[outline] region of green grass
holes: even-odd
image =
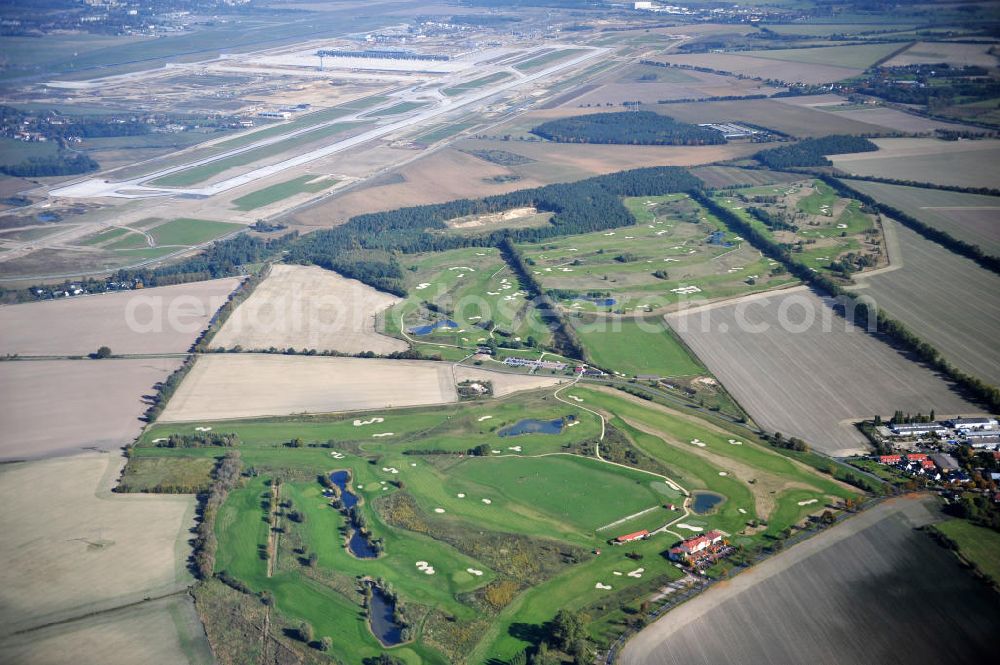
[[[337,180],[315,175],[309,174],[280,183],[266,187],[238,198],[232,201],[240,211],[247,211],[256,209],[303,192],[315,193],[336,185]]]
[[[493,74],[468,81],[443,89],[442,92],[448,96],[455,96],[463,94],[468,91],[508,79],[511,75],[506,72],[498,72]]]
[[[128,229],[119,227],[110,227],[99,232],[86,237],[82,240],[80,244],[88,246],[96,245],[105,242],[119,239],[132,232]]]
[[[345,122],[330,125],[268,145],[255,148],[221,159],[173,173],[153,180],[150,184],[168,187],[182,187],[193,186],[233,168],[244,166],[323,139],[334,136],[359,125],[360,123]]]
[[[414,140],[423,143],[432,143],[449,138],[471,127],[475,126],[478,122],[477,120],[470,120],[465,122],[451,123],[440,125],[423,134],[416,136]]]
[[[901,48],[904,44],[896,43],[851,45],[827,47],[768,50],[741,52],[740,55],[799,63],[837,66],[851,68],[864,69],[893,52]]]
[[[149,248],[149,244],[145,235],[138,232],[124,232],[120,237],[104,247],[104,249],[113,250],[136,250]]]
[[[32,158],[53,156],[59,151],[56,143],[51,141],[43,142],[26,142],[10,138],[0,137],[0,165],[15,165]]]
[[[179,218],[157,226],[149,231],[158,245],[197,245],[234,232],[244,228],[242,225],[224,222],[186,218]]]
[[[403,114],[427,105],[422,102],[414,102],[404,101],[386,108],[373,111],[362,117],[384,117]]]
[[[207,457],[184,457],[175,456],[168,458],[150,458],[138,457],[129,459],[124,470],[119,489],[128,492],[185,492],[189,493],[206,490],[211,482],[211,475],[215,465],[215,460]]]
[[[627,375],[654,374],[662,377],[706,374],[706,369],[688,350],[672,331],[663,324],[661,320],[611,319],[600,318],[588,323],[582,323],[579,318],[570,318],[591,362],[607,370],[620,372]]]
[[[559,49],[519,62],[513,65],[515,69],[524,72],[529,72],[533,70],[541,69],[545,66],[570,57],[579,53],[582,49]]]
[[[1000,533],[991,529],[975,525],[967,521],[959,519],[949,519],[934,526],[957,543],[961,554],[977,565],[980,569],[994,580],[1000,582]]]

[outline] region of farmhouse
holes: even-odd
[[[648,529],[635,532],[619,536],[614,540],[614,544],[623,544],[647,538],[649,535]]]
[[[921,436],[931,434],[945,435],[949,432],[946,427],[940,423],[936,422],[928,423],[898,424],[890,424],[890,428],[892,435],[897,437],[910,436]]]
[[[879,456],[878,460],[880,464],[898,464],[902,461],[902,456],[898,454],[892,454],[890,455],[883,455]]]
[[[714,529],[702,535],[684,540],[678,545],[670,549],[669,554],[670,559],[690,565],[694,565],[704,562],[711,562],[725,554],[726,544],[724,534]]]
[[[999,422],[994,418],[978,417],[980,418],[958,418],[954,419],[949,422],[952,428],[963,431],[970,430],[996,430]]]

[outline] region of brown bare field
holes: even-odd
[[[877,152],[836,155],[829,157],[836,167],[847,173],[956,186],[991,187],[996,186],[995,165],[1000,162],[1000,141],[994,140],[959,141],[945,141],[928,138],[875,139],[879,148]]]
[[[664,60],[676,64],[689,65],[768,79],[811,84],[829,83],[862,74],[863,69],[859,68],[811,63],[797,63],[739,54],[724,54],[709,53],[705,54],[677,55],[665,56]]]
[[[746,185],[761,186],[782,183],[793,182],[801,179],[801,174],[745,169],[723,166],[704,166],[691,169],[691,173],[700,179],[710,188],[724,188],[736,185]]]
[[[194,525],[194,496],[117,495],[110,492],[123,463],[119,454],[87,453],[76,456],[7,465],[0,470],[0,498],[4,506],[4,537],[0,542],[0,555],[5,563],[0,572],[0,634],[5,634],[127,605],[144,599],[181,591],[193,581],[186,567],[188,530]]]
[[[838,116],[859,122],[881,126],[895,131],[916,133],[931,132],[938,130],[986,132],[987,130],[960,124],[944,122],[885,107],[873,107],[869,108],[835,111],[828,109],[823,109]]]
[[[561,106],[565,108],[600,105],[610,102],[617,105],[625,101],[638,101],[644,104],[655,104],[661,100],[686,99],[720,96],[737,96],[774,93],[778,90],[761,82],[748,79],[741,79],[709,73],[643,65],[633,65],[611,77],[591,91],[571,99]],[[656,80],[638,80],[643,75],[657,76]]]
[[[960,397],[944,381],[925,368],[910,361],[895,350],[835,315],[826,303],[802,286],[776,294],[763,294],[666,315],[665,319],[763,429],[801,438],[829,455],[843,455],[865,449],[865,438],[849,423],[879,414],[890,415],[897,409],[913,412],[935,410],[940,414],[976,413],[980,410]]]
[[[850,180],[848,185],[869,195],[957,238],[979,246],[988,254],[1000,255],[1000,197],[969,194],[944,190],[910,187],[857,180]]]
[[[738,100],[734,101],[673,104],[662,107],[662,112],[680,121],[694,123],[723,122],[747,122],[801,137],[825,136],[831,134],[875,134],[884,132],[885,128],[879,125],[864,123],[848,117],[842,117],[840,113],[831,113],[815,108],[794,105],[772,100]]]
[[[265,354],[214,354],[200,356],[158,420],[166,422],[214,420],[309,413],[340,412],[448,403],[457,401],[452,365],[443,362],[273,355]]]
[[[131,665],[140,662],[162,665],[209,665],[215,661],[190,597],[183,594],[91,616],[70,623],[50,626],[0,641],[0,660],[9,663],[31,663],[35,665],[63,665],[67,663],[100,663],[104,665]]]
[[[630,640],[621,654],[622,665],[680,665],[694,662],[720,664],[765,663],[772,665],[881,663],[897,665],[934,665],[947,662],[990,661],[995,646],[993,637],[1000,615],[994,592],[963,570],[954,555],[914,528],[936,520],[926,499],[905,497],[889,500],[763,562],[674,609]],[[934,631],[912,631],[913,625],[934,625]]]
[[[355,190],[328,199],[317,205],[296,213],[293,220],[302,226],[326,227],[340,224],[355,215],[416,205],[445,202],[459,198],[485,196],[557,182],[568,182],[606,173],[640,167],[667,165],[689,166],[742,157],[756,152],[759,147],[751,144],[732,144],[716,146],[646,146],[555,144],[540,142],[466,140],[408,164],[397,171],[403,180]],[[511,167],[492,164],[464,153],[459,148],[466,150],[507,150],[535,159],[534,163]],[[501,183],[491,182],[490,177],[517,175],[517,180]],[[531,126],[541,123],[542,111],[531,122]],[[556,117],[568,114],[566,109],[555,109]]]
[[[996,68],[1000,62],[997,58],[988,52],[991,48],[992,44],[970,44],[946,42],[917,42],[907,50],[887,61],[884,65],[892,67],[919,64],[937,64],[942,62],[957,66],[979,66],[987,68]]]
[[[164,380],[181,365],[181,358],[142,359],[12,361],[0,363],[0,401],[2,405],[3,441],[0,445],[0,459],[24,459],[77,451],[84,448],[115,449],[130,442],[140,433],[142,423],[139,419],[147,407],[141,396],[152,394],[156,383]]]
[[[369,351],[383,355],[409,348],[405,342],[376,332],[376,316],[402,299],[316,266],[273,265],[269,274],[257,287],[248,299],[239,305],[210,343],[212,347],[232,348],[238,345],[248,350],[265,350],[271,347],[303,349],[330,350],[353,354]]]
[[[554,386],[563,382],[564,378],[532,374],[521,374],[505,373],[481,368],[458,365],[455,369],[455,377],[457,381],[488,381],[492,383],[494,397],[503,397],[517,392]]]
[[[175,353],[187,351],[215,313],[241,281],[237,277],[148,289],[127,291],[0,307],[0,327],[4,332],[0,342],[0,354],[37,355],[82,355],[96,351],[101,346],[109,346],[115,354]]]
[[[883,217],[885,233],[894,235],[896,242],[888,242],[892,267],[869,275],[857,275],[858,292],[874,299],[878,306],[904,323],[919,336],[935,346],[946,358],[963,371],[981,378],[994,385],[1000,384],[1000,347],[995,340],[995,332],[1000,329],[1000,276],[981,267],[972,260],[959,256],[892,220]]]

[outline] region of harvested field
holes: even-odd
[[[0,354],[35,355],[86,355],[105,345],[117,354],[175,353],[187,351],[210,320],[240,282],[237,277],[134,291],[128,291],[0,307],[0,327],[4,332],[0,342]]]
[[[762,57],[754,57],[766,52],[756,51],[753,56],[746,54],[721,54],[715,53],[665,56],[664,60],[674,64],[689,65],[760,78],[809,84],[829,83],[856,76],[863,72],[864,68],[815,63],[805,63],[791,62]]]
[[[128,443],[140,433],[142,423],[139,419],[148,406],[141,396],[152,394],[156,383],[164,380],[181,365],[181,358],[142,359],[13,361],[0,364],[0,401],[3,405],[3,442],[0,446],[0,459],[24,459],[76,451],[85,448],[115,449]]]
[[[879,126],[899,132],[923,133],[938,130],[985,132],[988,130],[978,130],[974,127],[954,123],[944,122],[885,107],[868,107],[866,108],[854,108],[846,110],[834,110],[833,108],[821,109],[835,114],[839,117]]]
[[[714,123],[737,122],[750,123],[799,137],[813,137],[834,134],[877,134],[885,132],[884,126],[859,121],[836,113],[831,113],[815,108],[795,105],[774,100],[740,100],[736,101],[708,102],[673,104],[661,108],[664,113],[680,121],[695,123]]]
[[[892,268],[869,275],[857,275],[858,292],[873,298],[879,307],[903,322],[918,335],[941,351],[945,357],[963,371],[979,377],[994,385],[1000,385],[1000,345],[996,344],[994,334],[1000,327],[1000,276],[981,267],[972,260],[959,256],[892,220],[883,218],[886,233],[894,235],[897,242],[889,244]],[[894,256],[893,249],[899,247]]]
[[[1000,141],[992,140],[962,141],[945,141],[927,138],[901,138],[897,139],[878,139],[874,141],[880,148],[876,152],[836,155],[829,157],[836,167],[846,173],[955,186],[976,187],[992,187],[996,186],[995,165],[1000,162]]]
[[[603,85],[595,85],[583,94],[573,96],[560,106],[575,108],[582,106],[602,106],[608,102],[618,105],[625,101],[638,101],[644,104],[655,104],[661,100],[691,99],[720,96],[739,96],[774,93],[778,90],[761,82],[748,79],[741,79],[709,73],[643,65],[635,65],[620,71],[613,78],[608,77]],[[642,79],[643,76],[656,78]]]
[[[5,563],[0,573],[0,633],[6,634],[116,607],[184,589],[193,581],[186,567],[188,530],[194,525],[194,496],[122,496],[110,494],[122,461],[118,454],[88,453],[77,456],[9,465],[0,470],[0,494],[5,510],[5,535],[0,544],[0,553]]]
[[[35,665],[62,665],[66,663],[101,663],[105,665],[131,665],[137,662],[156,663],[160,665],[201,665],[215,662],[203,628],[189,596],[178,595],[112,611],[68,623],[44,628],[0,642],[0,659],[8,663],[31,663]]]
[[[458,382],[469,380],[474,381],[488,381],[492,383],[494,397],[502,397],[517,392],[554,386],[563,382],[566,378],[533,374],[520,374],[508,373],[473,367],[458,365],[455,369],[455,377]]]
[[[876,414],[889,415],[898,409],[927,412],[933,407],[939,414],[976,413],[978,408],[959,397],[950,386],[927,369],[912,362],[887,345],[834,315],[830,307],[806,288],[794,288],[775,295],[758,295],[722,304],[667,315],[666,320],[763,429],[799,437],[826,454],[845,455],[865,448],[865,439],[850,423]]]
[[[620,660],[624,665],[666,665],[705,662],[721,665],[752,662],[773,665],[878,663],[916,665],[990,660],[995,647],[993,634],[1000,617],[1000,604],[995,593],[962,569],[952,554],[913,528],[935,519],[923,502],[907,497],[886,502],[753,568],[685,603],[629,641]],[[934,624],[934,631],[918,631],[902,641],[898,635],[912,632],[913,625]],[[795,635],[808,635],[810,639],[793,639]]]
[[[691,173],[704,182],[708,188],[724,188],[739,185],[747,185],[760,186],[791,182],[801,179],[801,174],[789,173],[767,170],[754,170],[723,166],[705,166],[691,169]]]
[[[901,186],[856,180],[849,180],[848,185],[912,216],[961,240],[981,247],[987,254],[1000,255],[1000,197],[985,196],[942,190]]]
[[[258,286],[247,300],[240,304],[211,342],[212,347],[232,348],[238,345],[247,350],[266,350],[271,347],[303,349],[330,350],[351,354],[369,351],[383,355],[408,349],[406,342],[376,333],[376,316],[398,302],[399,298],[333,272],[315,266],[273,265],[270,273]]]
[[[920,64],[932,64],[945,63],[955,66],[978,66],[988,68],[996,68],[1000,63],[990,52],[992,44],[973,44],[942,42],[917,42],[908,49],[883,64],[888,67],[893,67]]]

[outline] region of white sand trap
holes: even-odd
[[[718,475],[724,477],[729,475],[727,474],[729,473],[722,471],[718,473]]]
[[[645,572],[645,568],[640,567],[628,573],[627,572],[627,576],[634,578],[641,578],[642,574]]]
[[[580,424],[581,421],[576,420],[566,426],[568,427],[572,427],[577,425]]]
[[[595,584],[595,588],[597,589],[606,590],[611,590],[613,586],[602,584],[604,583],[599,582]]]
[[[808,500],[800,501],[798,503],[799,506],[804,506],[813,504],[818,502],[818,499],[812,499]]]
[[[423,290],[431,286],[431,283],[421,283],[416,286],[416,290]]]
[[[494,417],[491,415],[487,415],[481,417],[477,419],[478,422],[482,422],[486,420],[492,419]]]
[[[490,451],[494,454],[499,454],[502,452],[501,450],[493,449]]]
[[[382,489],[382,491],[386,491],[390,488],[388,486],[384,486],[380,489]]]
[[[457,275],[457,278],[462,278],[466,275],[463,273],[461,273]]]
[[[364,485],[359,484],[355,486],[357,490],[358,489],[363,489],[364,487]]]
[[[483,498],[482,501],[484,504],[489,505],[492,503],[491,499],[485,498]]]
[[[425,569],[424,568],[423,572],[428,575],[433,575],[435,574],[435,570],[433,567],[429,567]]]
[[[602,235],[607,236],[614,236],[615,234],[615,232],[609,232]]]
[[[738,512],[742,514],[747,514],[747,511],[744,509],[739,507]]]
[[[579,403],[583,402],[585,401],[581,398],[577,396],[573,395],[569,395],[568,397],[573,400]]]
[[[359,427],[372,424],[384,422],[384,418],[380,417],[375,417],[363,421],[359,419],[355,419],[352,424],[356,427]]]
[[[203,432],[207,432],[212,430],[212,427],[208,426],[210,427],[195,427],[195,431]]]
[[[483,575],[483,571],[477,569],[471,568],[467,568],[466,571],[467,572],[473,575],[477,576],[481,576]]]
[[[162,438],[157,438],[152,440],[153,445],[154,444],[162,442],[169,440],[166,438],[160,437]]]
[[[487,291],[487,295],[496,296],[501,294],[498,292]]]
[[[463,493],[460,493],[456,494],[457,498],[464,498],[467,496]]]
[[[516,452],[522,452],[522,447],[520,446],[512,446],[507,449]]]
[[[393,467],[383,467],[381,471],[393,474],[397,474],[399,473],[398,469],[397,469]]]
[[[481,320],[482,317],[480,316],[474,316],[466,318],[468,321],[472,321]]]
[[[685,523],[676,524],[677,528],[684,529],[694,532],[702,532],[704,528],[687,524]]]
[[[411,463],[410,466],[412,467],[416,467],[417,465],[417,463]]]
[[[385,432],[387,433],[382,433],[372,434],[373,438],[377,438],[388,437],[394,436],[394,433],[390,432]]]
[[[442,514],[446,512],[445,509],[441,508],[435,508],[434,511],[435,513]]]
[[[429,565],[429,563],[425,561],[419,561],[415,562],[416,567],[420,569],[425,568]]]
[[[696,438],[690,441],[691,445],[704,448],[706,445],[705,443]]]
[[[453,267],[449,268],[450,271],[461,270],[468,272],[475,272],[475,269],[471,267],[465,266],[455,266],[457,267]]]
[[[730,439],[729,438],[728,443],[732,445],[742,445],[743,443],[742,441],[732,440],[734,439]]]
[[[613,571],[613,575],[618,576],[622,576],[623,574],[622,572],[618,571]]]
[[[334,458],[337,459],[343,459],[345,455],[341,453],[336,451],[331,451],[330,455]]]
[[[476,252],[476,256],[486,256],[486,254],[481,252]]]

